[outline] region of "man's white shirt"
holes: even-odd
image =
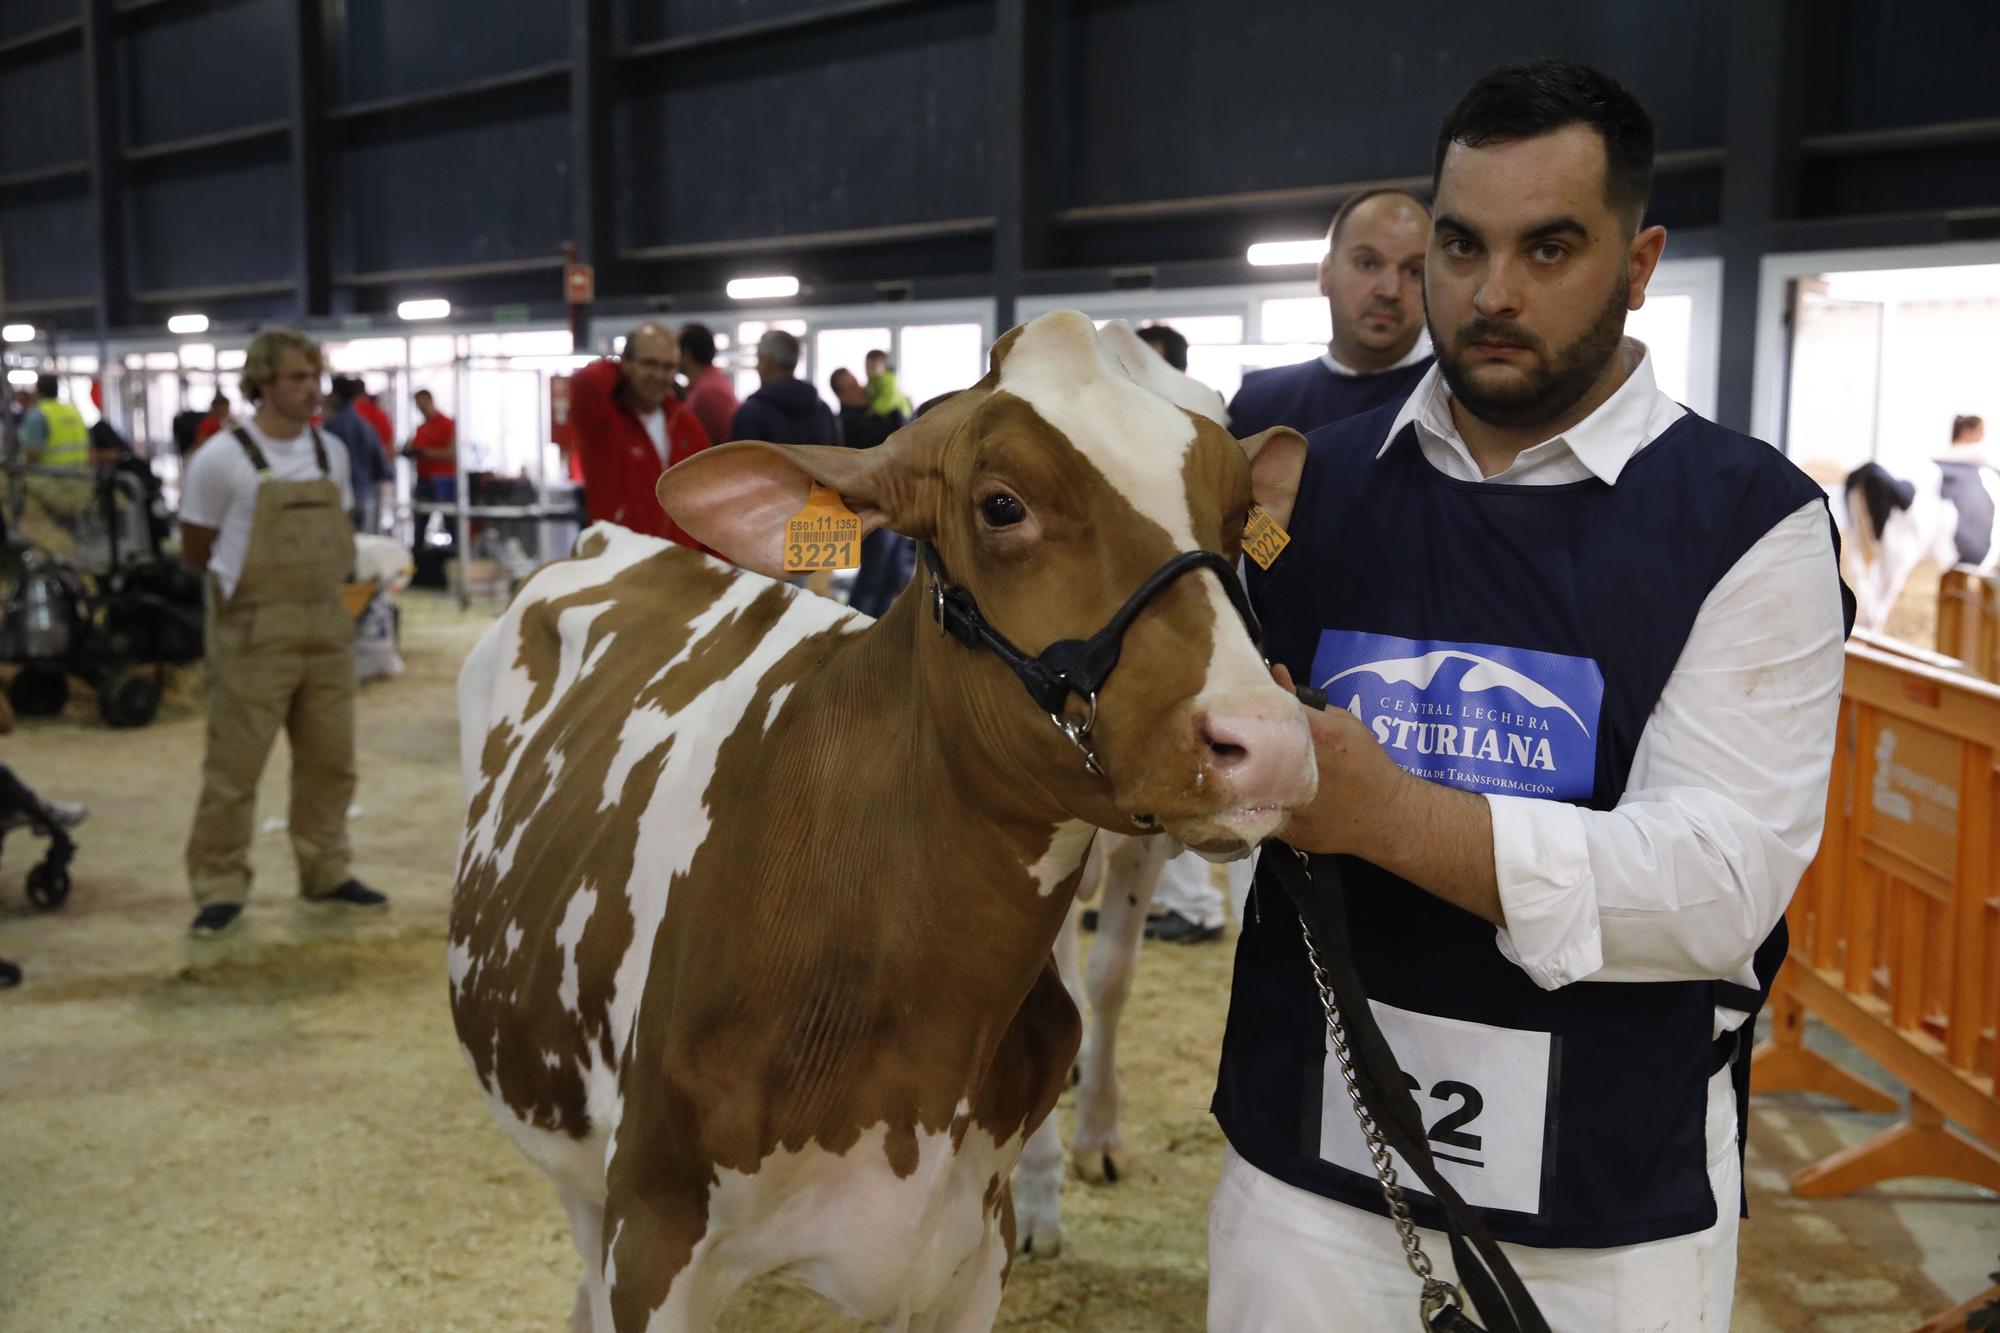
[[[232,422],[196,449],[183,477],[179,515],[182,521],[218,531],[209,562],[226,598],[234,594],[251,541],[259,477],[232,429],[239,427],[246,431],[266,457],[274,481],[312,480],[321,476],[309,429],[290,439],[272,439],[251,420]],[[352,484],[346,447],[339,438],[321,428],[329,477],[339,489],[343,511],[352,507]]]
[[[1488,793],[1498,885],[1506,924],[1497,934],[1500,951],[1545,989],[1583,980],[1642,981],[1722,978],[1755,985],[1749,957],[1779,920],[1820,841],[1844,664],[1842,615],[1831,526],[1824,505],[1816,499],[1786,517],[1755,543],[1709,592],[1640,738],[1623,794],[1614,810],[1600,812],[1552,801]],[[1594,477],[1614,485],[1627,463],[1687,411],[1657,388],[1646,348],[1628,337],[1620,352],[1630,373],[1620,388],[1582,423],[1521,453],[1504,472],[1484,477],[1452,422],[1449,390],[1436,366],[1421,380],[1390,427],[1390,442],[1411,422],[1428,464],[1454,479],[1508,485],[1562,485]],[[1717,1010],[1717,1033],[1741,1024],[1740,1012]]]

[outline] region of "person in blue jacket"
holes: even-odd
[[[1362,191],[1343,202],[1328,229],[1328,249],[1318,268],[1319,289],[1328,301],[1333,335],[1324,354],[1303,363],[1249,372],[1228,407],[1232,431],[1241,439],[1281,424],[1304,433],[1389,402],[1403,400],[1433,364],[1428,340],[1424,337],[1423,274],[1430,219],[1426,201],[1406,191],[1388,188]]]

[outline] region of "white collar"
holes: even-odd
[[[1687,411],[1658,388],[1647,347],[1635,338],[1625,337],[1618,353],[1628,369],[1624,382],[1588,416],[1560,434],[1521,452],[1513,466],[1518,467],[1533,454],[1565,449],[1608,486],[1614,484],[1632,457]],[[1457,453],[1471,458],[1452,417],[1449,391],[1439,367],[1434,365],[1417,384],[1392,424],[1377,458],[1381,457],[1405,426],[1414,423],[1420,432]],[[1487,480],[1503,481],[1505,471]]]
[[[1355,378],[1404,368],[1417,363],[1433,353],[1427,330],[1420,330],[1418,337],[1409,351],[1395,364],[1380,371],[1364,371],[1355,369],[1338,360],[1332,353],[1331,343],[1319,359],[1322,365],[1336,375]]]

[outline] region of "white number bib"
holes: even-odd
[[[1535,1215],[1540,1212],[1552,1061],[1552,1039],[1549,1033],[1516,1030],[1412,1012],[1370,1000],[1379,1027],[1408,1078],[1439,1172],[1471,1205]],[[1320,1152],[1325,1160],[1372,1178],[1375,1174],[1330,1039],[1323,1075]],[[1400,1182],[1412,1193],[1424,1194],[1417,1177],[1400,1154],[1392,1154]]]

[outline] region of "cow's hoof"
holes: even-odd
[[[1060,1222],[1050,1221],[1037,1224],[1029,1223],[1024,1219],[1019,1222],[1018,1251],[1025,1259],[1053,1259],[1061,1254],[1063,1246],[1063,1234]]]
[[[1116,1184],[1128,1175],[1124,1152],[1121,1146],[1113,1145],[1102,1148],[1087,1148],[1075,1150],[1072,1155],[1073,1166],[1078,1177],[1092,1185]]]

